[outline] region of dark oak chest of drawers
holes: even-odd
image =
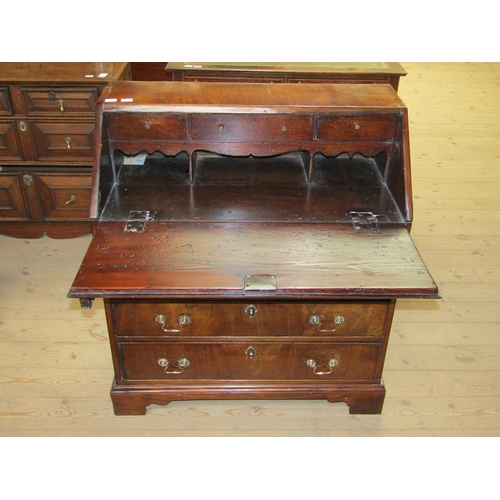
[[[165,404],[173,400],[233,398],[272,399],[318,398],[347,403],[351,413],[381,413],[385,392],[381,376],[397,297],[438,297],[437,289],[408,234],[412,216],[407,110],[390,85],[320,85],[117,82],[105,90],[98,103],[98,130],[101,137],[93,173],[91,216],[99,226],[69,293],[88,308],[96,298],[104,299],[115,373],[111,396],[116,414],[144,414],[149,404]]]
[[[109,81],[129,78],[129,63],[0,63],[0,233],[11,236],[28,238],[41,236],[45,233],[52,237],[70,237],[90,233],[92,228],[89,218],[91,183],[91,170],[94,154],[95,107],[100,94]]]

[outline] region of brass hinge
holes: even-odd
[[[377,215],[370,212],[360,212],[350,211],[349,214],[351,218],[353,227],[355,231],[360,232],[379,232],[378,222],[382,219],[386,219],[386,215]]]
[[[129,216],[127,222],[125,226],[125,232],[143,232],[145,228],[146,223],[150,221],[154,221],[156,216],[156,212],[144,211],[130,211]]]

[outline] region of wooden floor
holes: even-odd
[[[77,300],[65,298],[91,237],[63,241],[50,239],[28,240],[0,237],[0,436],[500,436],[500,64],[432,64],[402,63],[409,75],[402,79],[399,93],[409,107],[415,214],[412,237],[441,290],[442,300],[399,300],[384,373],[387,395],[382,415],[350,415],[345,405],[317,401],[176,402],[164,407],[152,406],[145,417],[115,417],[108,393],[113,375],[102,303],[96,299],[93,310],[81,311]]]

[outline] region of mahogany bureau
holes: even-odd
[[[115,414],[144,414],[148,405],[188,399],[320,399],[347,403],[350,413],[381,413],[385,394],[382,373],[395,303],[399,297],[437,298],[438,291],[409,235],[412,213],[407,109],[390,85],[336,84],[305,85],[165,82],[113,82],[103,93],[97,105],[96,150],[92,185],[91,218],[99,224],[69,293],[87,309],[97,297],[104,300],[115,375],[111,393]]]
[[[57,238],[71,237],[91,233],[92,227],[88,217],[90,201],[91,173],[93,158],[93,135],[95,119],[95,106],[102,89],[112,80],[129,78],[129,63],[15,63],[0,63],[0,234],[25,238],[37,238],[45,234]]]

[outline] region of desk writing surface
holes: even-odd
[[[85,257],[70,292],[72,297],[124,297],[145,294],[149,297],[176,296],[243,296],[244,275],[275,275],[278,288],[272,297],[336,296],[419,297],[436,297],[437,290],[405,227],[385,226],[374,234],[359,234],[348,224],[272,223],[191,223],[147,222],[142,232],[125,232],[126,222],[105,222],[100,225]],[[264,296],[271,297],[267,291]]]

